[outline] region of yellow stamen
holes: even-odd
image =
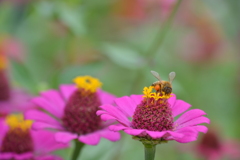
[[[97,92],[95,91],[102,86],[102,83],[97,79],[90,76],[79,76],[74,79],[73,80],[75,84],[76,84],[78,88],[82,88],[89,91],[95,93],[93,92]]]
[[[142,97],[148,98],[153,97],[153,93],[151,93],[153,88],[153,86],[148,86],[150,87],[145,87],[143,88],[143,92],[144,96]]]
[[[6,122],[10,128],[10,130],[20,129],[24,131],[26,131],[30,128],[31,128],[33,122],[30,120],[24,120],[24,118],[22,114],[12,114],[6,117]]]
[[[160,96],[160,93],[155,93],[154,95],[154,99],[157,100],[161,98],[163,98],[163,96]]]

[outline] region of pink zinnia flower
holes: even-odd
[[[34,107],[34,105],[30,103],[29,102],[29,101],[32,97],[21,89],[12,88],[9,81],[8,76],[6,72],[6,60],[4,55],[0,54],[0,96],[0,114],[3,115],[10,113],[15,112],[23,111],[28,109]]]
[[[65,144],[60,144],[55,141],[53,133],[48,131],[34,131],[30,129],[32,122],[28,120],[24,120],[22,115],[10,115],[5,118],[0,120],[0,159],[3,160],[15,159],[18,160],[28,160],[32,159],[39,160],[62,160],[62,158],[53,155],[49,155],[50,152],[67,147],[69,146]]]
[[[207,160],[218,160],[226,156],[226,154],[229,158],[234,159],[239,159],[240,157],[240,145],[235,142],[237,141],[227,141],[222,138],[220,138],[216,131],[212,130],[209,131],[203,136],[200,142],[195,149],[195,150],[199,156],[199,157],[203,157]]]
[[[48,128],[55,129],[56,131],[55,137],[58,142],[66,143],[73,139],[77,139],[81,142],[90,145],[97,145],[99,142],[101,137],[105,138],[111,141],[116,141],[120,139],[120,134],[109,130],[108,127],[108,123],[103,123],[100,118],[95,114],[101,104],[111,103],[115,97],[112,95],[97,88],[101,87],[101,83],[96,79],[89,76],[84,76],[75,78],[74,80],[77,85],[61,85],[59,90],[49,90],[45,92],[41,93],[41,96],[33,99],[32,102],[34,103],[51,114],[36,110],[28,111],[26,115],[27,119],[32,119],[36,121],[33,125],[33,128],[37,129]]]
[[[119,98],[115,99],[115,105],[107,104],[100,106],[101,110],[96,113],[101,116],[101,119],[105,121],[108,120],[115,120],[119,122],[119,124],[113,124],[108,128],[113,131],[118,131],[122,130],[128,134],[132,135],[134,139],[138,139],[144,143],[147,144],[155,145],[165,141],[174,140],[178,142],[183,143],[191,142],[196,140],[199,132],[207,133],[207,127],[198,124],[204,123],[208,123],[211,121],[207,118],[202,116],[207,114],[199,109],[195,109],[184,112],[192,106],[182,100],[177,100],[175,95],[171,93],[170,97],[164,93],[151,93],[152,89],[152,86],[148,88],[146,86],[144,89],[144,95],[131,95],[130,97],[126,96]],[[176,119],[176,116],[183,113],[180,117]]]

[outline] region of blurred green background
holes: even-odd
[[[16,59],[11,59],[9,71],[14,85],[22,87],[36,95],[41,91],[51,88],[56,88],[63,83],[72,83],[72,79],[78,75],[89,75],[99,78],[103,83],[103,89],[120,97],[126,95],[141,94],[143,87],[151,85],[156,79],[151,75],[150,70],[155,70],[161,75],[162,79],[167,80],[169,72],[176,71],[176,77],[173,83],[173,90],[177,97],[191,104],[193,108],[203,109],[211,120],[211,124],[206,126],[216,128],[222,139],[230,139],[238,141],[240,137],[240,129],[239,125],[240,117],[240,103],[239,98],[240,90],[240,23],[239,19],[240,11],[240,1],[236,0],[225,1],[221,0],[183,1],[177,9],[176,14],[170,17],[177,1],[171,0],[103,0],[99,1],[93,0],[70,0],[66,1],[54,0],[50,1],[46,0],[31,1],[27,0],[12,0],[10,1],[0,1],[0,43],[7,41],[10,49],[6,51]],[[131,139],[129,135],[122,133],[121,141],[114,143],[104,140],[97,146],[85,146],[80,159],[87,160],[124,160],[143,159],[144,154],[142,143]],[[199,141],[183,145],[171,142],[157,146],[156,159],[197,159],[192,151],[188,152],[180,148],[188,148],[195,145],[200,141],[202,134],[200,134]],[[56,152],[67,159],[71,153],[71,149]]]

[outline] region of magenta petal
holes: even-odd
[[[37,156],[39,157],[34,157],[34,160],[64,160],[60,157],[55,155],[46,155],[44,156],[39,156],[41,157]]]
[[[168,132],[164,131],[161,132],[157,131],[146,131],[148,135],[152,137],[153,139],[157,139],[162,137]]]
[[[67,143],[74,139],[75,139],[79,136],[76,134],[75,134],[68,132],[57,132],[55,135],[55,140],[58,142]]]
[[[191,105],[184,101],[180,100],[176,100],[174,106],[173,104],[172,109],[173,117],[174,117],[182,113],[191,107]]]
[[[120,124],[116,125],[111,125],[109,126],[109,130],[114,131],[118,131],[126,129],[127,127],[124,126]]]
[[[209,125],[210,121],[208,118],[204,117],[199,117],[194,119],[193,119],[187,122],[180,124],[178,124],[176,120],[175,124],[177,125],[176,129],[179,129],[185,127],[197,125],[203,123],[208,123]]]
[[[196,118],[202,116],[202,115],[206,115],[207,114],[203,111],[199,109],[194,109],[186,112],[182,115],[176,120],[176,123],[181,124]]]
[[[117,118],[107,114],[103,114],[102,113],[101,118],[103,121],[114,120],[118,121],[118,119]],[[120,122],[121,122],[121,121],[120,120]]]
[[[171,107],[173,107],[176,101],[176,95],[175,94],[171,94],[171,96],[168,100],[168,104],[169,103]]]
[[[100,89],[97,91],[97,93],[99,96],[101,103],[102,104],[112,104],[114,100],[114,99],[117,97],[113,95]]]
[[[135,105],[134,108],[135,106],[134,111],[135,109],[136,108],[138,104],[140,104],[143,99],[143,95],[131,95],[130,98],[134,101]]]
[[[196,125],[198,126],[193,126],[191,127],[200,132],[207,133],[208,129],[206,126],[200,125]]]
[[[34,120],[47,123],[58,126],[61,126],[59,122],[55,119],[43,112],[36,110],[29,110],[31,111],[27,111],[24,115],[26,120],[27,119]]]
[[[107,129],[105,129],[100,131],[99,132],[100,136],[101,136],[111,141],[116,141],[120,140],[121,136],[119,132],[114,132]]]
[[[134,135],[134,136],[142,134],[146,134],[146,131],[143,129],[125,129],[124,132],[128,133],[126,134]]]
[[[27,152],[29,153],[24,153],[20,154],[14,153],[13,156],[14,154],[13,159],[19,160],[22,160],[31,159],[31,157],[35,157],[34,156],[32,152]]]
[[[133,116],[133,114],[137,105],[136,104],[130,97],[126,96],[123,97],[115,99],[115,102],[119,109],[129,117]]]
[[[177,142],[182,143],[188,143],[194,141],[198,140],[197,139],[197,137],[193,137],[189,136],[188,137],[186,136],[180,139],[175,139]]]
[[[63,111],[63,109],[65,105],[63,98],[59,93],[58,91],[54,90],[49,90],[45,92],[42,92],[41,95],[47,99],[53,104],[59,107],[61,111],[62,109]]]
[[[178,130],[175,131],[178,133],[180,133],[184,135],[182,138],[172,138],[178,142],[183,143],[187,143],[193,141],[195,141],[197,139],[198,133],[196,130],[190,127],[186,127]]]
[[[183,134],[170,131],[164,131],[160,132],[156,131],[146,131],[152,138],[156,139],[160,138],[164,136],[170,136],[176,138],[182,138],[184,135]]]
[[[42,122],[34,122],[32,126],[32,128],[36,130],[49,128],[50,129],[56,129],[63,130],[63,127],[62,126],[50,124]]]
[[[80,139],[78,140],[86,144],[91,145],[97,145],[99,142],[101,137],[100,134],[101,133],[95,132],[93,133],[92,133],[85,135],[80,135],[78,139]]]
[[[61,93],[65,100],[65,101],[68,100],[71,95],[76,89],[75,85],[69,84],[64,84],[66,85],[61,85],[60,88]]]
[[[103,114],[109,114],[107,112],[102,110],[98,110],[96,113],[98,117],[99,116]]]
[[[113,117],[116,117],[117,120],[122,123],[128,125],[126,126],[130,126],[130,122],[126,116],[117,108],[109,104],[104,104],[106,105],[101,105],[100,108],[101,108],[108,112],[109,115]],[[104,116],[103,114],[102,116]]]
[[[34,142],[34,150],[37,151],[38,155],[44,155],[48,154],[53,151],[65,148],[70,146],[67,144],[60,143],[56,142],[55,137],[55,132],[53,132],[45,130],[39,130],[37,131],[31,130],[31,134]]]
[[[59,118],[61,118],[63,114],[63,111],[60,106],[60,109],[59,106],[56,106],[44,98],[42,97],[38,97],[36,98],[35,98],[31,101],[34,103],[40,107],[41,107],[55,116]]]

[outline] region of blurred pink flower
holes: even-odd
[[[15,38],[9,36],[5,36],[1,35],[0,38],[0,56],[2,55],[6,57],[7,58],[13,59],[17,61],[23,61],[24,57],[25,50],[22,43],[18,40]]]
[[[61,85],[59,90],[49,90],[42,93],[40,97],[35,98],[31,101],[51,114],[51,116],[47,113],[41,111],[35,110],[31,110],[26,113],[26,117],[29,119],[32,119],[36,121],[33,125],[34,129],[50,128],[56,130],[55,137],[58,142],[66,143],[74,139],[77,139],[81,142],[90,145],[97,145],[99,142],[101,137],[105,138],[111,141],[116,141],[120,139],[120,134],[115,132],[111,131],[107,128],[109,124],[102,121],[96,114],[96,112],[101,104],[112,103],[115,96],[96,88],[99,87],[100,82],[97,80],[89,76],[85,76],[76,78],[77,87],[74,85]],[[94,89],[92,88],[97,87]]]
[[[49,153],[58,149],[60,149],[68,147],[68,145],[60,144],[55,141],[53,132],[47,131],[34,131],[30,129],[32,122],[23,120],[23,116],[21,115],[10,115],[4,119],[0,119],[0,159],[3,160],[15,159],[18,160],[28,160],[32,159],[39,160],[61,160],[63,159],[59,157],[54,155],[49,155]]]
[[[115,99],[115,106],[108,104],[106,104],[99,107],[103,109],[97,112],[98,115],[101,115],[102,120],[106,121],[109,120],[115,120],[119,122],[119,124],[110,125],[109,129],[113,131],[118,131],[122,130],[127,133],[142,141],[149,140],[159,143],[162,141],[174,140],[181,143],[186,143],[197,140],[198,132],[207,133],[207,127],[197,124],[206,123],[210,123],[209,119],[202,116],[207,114],[199,109],[195,109],[188,111],[181,115],[178,119],[174,121],[174,118],[185,111],[191,107],[191,105],[181,100],[177,100],[173,93],[169,99],[157,98],[151,97],[151,93],[149,98],[146,94],[144,99],[142,95],[131,95],[130,97],[126,96],[119,98]]]
[[[5,71],[0,69],[0,91],[1,89],[0,96],[0,115],[2,116],[6,115],[10,113],[17,112],[22,112],[34,107],[36,106],[30,102],[30,99],[33,97],[22,90],[17,88],[11,88],[10,83],[8,79],[7,75]]]
[[[199,156],[204,158],[207,160],[218,160],[226,156],[226,154],[229,158],[234,159],[239,159],[240,157],[240,145],[235,142],[237,141],[226,141],[219,137],[217,132],[213,130],[211,130],[203,136],[200,142],[197,146],[195,151],[196,151]]]

